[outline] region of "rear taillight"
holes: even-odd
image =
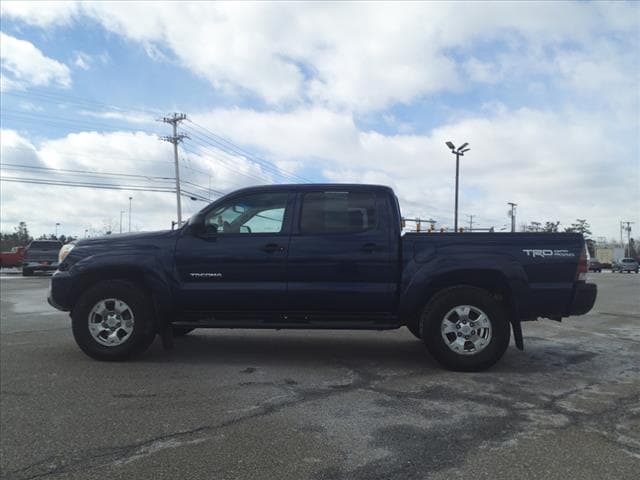
[[[585,245],[582,250],[578,263],[576,275],[576,279],[582,281],[586,280],[587,275],[588,271],[588,263],[586,245]]]

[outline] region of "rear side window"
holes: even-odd
[[[350,233],[354,233],[374,229],[377,225],[377,215],[375,195],[369,192],[347,192],[330,191],[326,192],[316,192],[308,193],[303,196],[300,227],[303,234]]]

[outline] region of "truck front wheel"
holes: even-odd
[[[420,323],[422,338],[429,351],[439,363],[449,369],[459,371],[481,371],[494,365],[504,354],[508,346],[510,338],[510,327],[505,310],[502,305],[487,291],[475,287],[461,286],[446,289],[438,293],[424,309]]]
[[[133,283],[122,280],[107,280],[94,285],[83,293],[72,310],[72,331],[77,344],[88,356],[98,360],[117,361],[127,359],[143,352],[151,345],[155,336],[154,320],[152,304],[147,294]]]

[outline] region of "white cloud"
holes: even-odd
[[[128,196],[134,197],[134,212],[132,222],[134,229],[148,230],[169,228],[176,215],[175,192],[159,193],[135,190],[135,186],[151,189],[173,189],[175,185],[172,149],[170,145],[147,133],[114,132],[110,133],[82,132],[43,142],[37,146],[15,131],[2,129],[2,177],[53,180],[72,182],[91,182],[121,185],[123,190],[112,190],[28,184],[3,181],[0,196],[2,206],[1,231],[10,231],[20,221],[26,221],[32,233],[38,235],[51,232],[56,221],[62,224],[61,233],[80,235],[88,228],[95,233],[109,223],[118,231],[120,210],[128,210]],[[212,199],[220,195],[216,192],[226,191],[256,183],[271,183],[271,176],[260,167],[242,158],[193,147],[193,153],[181,151],[181,168],[182,188],[186,194],[195,193],[208,198],[210,186]],[[195,202],[183,197],[183,212],[186,217],[203,207],[203,202]],[[59,172],[39,168],[12,168],[15,164],[31,167],[68,170]],[[105,173],[119,176],[100,175]]]
[[[5,1],[0,4],[0,14],[4,17],[16,18],[34,25],[41,27],[49,27],[55,25],[69,25],[75,17],[79,10],[79,6],[78,2],[72,1],[59,1],[39,0],[37,1]]]
[[[89,54],[85,52],[79,51],[75,51],[73,58],[72,63],[78,68],[85,71],[89,70],[96,65],[107,65],[110,61],[110,57],[108,53],[104,52],[100,54],[95,55]]]
[[[620,217],[637,217],[640,207],[639,155],[640,67],[637,38],[639,5],[635,3],[540,2],[536,3],[358,3],[133,3],[69,3],[39,7],[28,3],[2,2],[3,17],[55,29],[89,19],[145,50],[156,61],[176,62],[230,95],[256,95],[268,104],[263,110],[232,108],[200,111],[192,119],[252,149],[291,172],[320,171],[330,180],[387,183],[397,189],[406,215],[432,216],[445,223],[452,222],[454,160],[444,147],[444,140],[469,141],[473,150],[462,159],[461,212],[475,214],[480,225],[505,223],[506,201],[519,202],[519,220],[572,220],[585,217],[593,224],[594,234],[615,235]],[[159,172],[159,166],[140,160],[164,158],[170,176],[171,164],[166,160],[167,145],[145,135],[84,133],[37,145],[36,160],[64,166],[88,157],[85,167]],[[258,165],[211,150],[194,137],[186,146],[185,172],[207,185],[210,163],[213,188],[224,189],[270,179]],[[440,111],[431,110],[443,92],[460,92],[482,107],[469,115],[452,104],[443,106],[449,118],[439,119]],[[165,225],[173,213],[171,196],[149,208],[144,228]],[[90,114],[141,125],[148,121],[147,114],[114,110]],[[386,135],[358,127],[363,117],[369,126],[384,123],[402,134]],[[79,194],[88,213],[97,195]],[[3,78],[3,83],[17,89],[18,77]],[[411,110],[410,123],[404,121],[402,103]],[[101,202],[92,215],[114,208]],[[380,120],[378,111],[397,105]],[[81,57],[78,69],[91,64]]]
[[[444,146],[446,140],[470,141],[472,149],[461,161],[461,212],[478,215],[477,221],[484,225],[505,223],[506,201],[514,201],[520,204],[521,220],[559,220],[567,224],[579,217],[586,217],[598,232],[615,232],[619,216],[636,216],[640,209],[640,178],[637,158],[626,156],[627,145],[618,140],[633,131],[633,125],[619,132],[619,125],[608,125],[607,118],[577,116],[571,111],[557,112],[522,109],[512,111],[501,106],[484,115],[461,119],[435,129],[424,135],[385,135],[371,131],[359,131],[349,113],[340,114],[316,108],[298,110],[288,113],[261,112],[237,109],[212,111],[193,118],[215,132],[223,132],[236,142],[250,145],[264,152],[270,158],[286,159],[318,168],[332,181],[350,181],[388,184],[396,189],[406,214],[412,216],[433,217],[444,223],[452,224],[454,159]]]
[[[99,111],[81,110],[77,113],[84,116],[108,120],[119,120],[134,124],[148,124],[148,125],[157,123],[156,117],[150,114],[150,113],[126,110]]]
[[[500,42],[509,51],[508,64],[522,67],[517,58],[552,60],[559,45],[588,54],[595,37],[627,38],[637,43],[637,21],[638,7],[631,2],[608,7],[595,3],[466,3],[444,2],[414,3],[236,3],[165,3],[150,5],[143,2],[120,3],[98,2],[49,6],[41,10],[30,4],[15,6],[13,2],[3,2],[3,12],[7,17],[42,26],[65,24],[75,18],[88,17],[100,23],[108,30],[140,44],[157,59],[172,55],[184,66],[226,92],[252,92],[271,104],[293,106],[310,102],[338,109],[345,108],[362,112],[381,109],[444,91],[459,91],[474,82],[493,82],[494,65],[502,75],[513,75],[513,70],[501,68],[501,63],[473,58],[474,46]],[[551,78],[575,73],[555,69],[545,72]],[[535,62],[531,66],[534,70],[539,67]]]
[[[44,55],[41,51],[28,41],[18,39],[0,31],[1,56],[0,54],[3,83],[2,87],[3,91],[7,90],[20,89],[31,86],[43,87],[51,85],[68,89],[71,85],[70,70],[66,65]]]

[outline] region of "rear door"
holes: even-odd
[[[293,198],[288,192],[275,191],[269,192],[251,193],[232,197],[213,207],[204,217],[205,228],[203,233],[197,235],[188,231],[177,241],[175,260],[180,283],[179,290],[179,303],[183,311],[231,312],[252,311],[277,311],[286,307],[286,264],[288,248],[290,215]]]
[[[297,195],[296,220],[293,226],[289,249],[288,271],[289,305],[292,310],[329,313],[334,312],[392,312],[394,305],[395,292],[394,261],[388,226],[389,220],[384,195],[367,189],[342,189],[338,187],[302,192]]]

